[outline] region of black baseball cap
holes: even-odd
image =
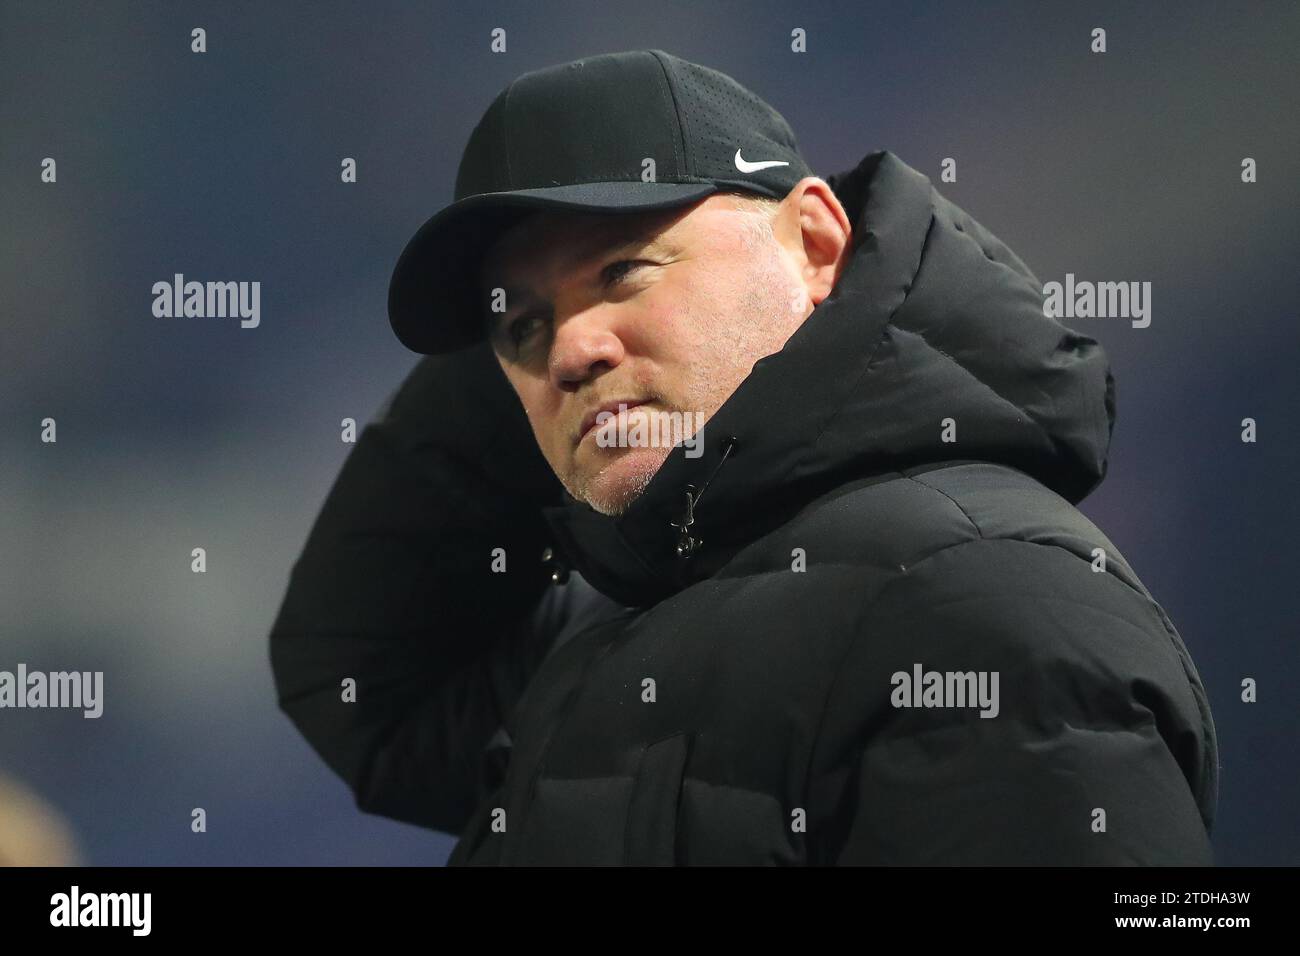
[[[782,199],[798,181],[813,174],[799,152],[791,127],[773,107],[725,74],[655,49],[598,55],[522,74],[497,95],[470,135],[458,168],[453,202],[427,220],[407,243],[392,274],[388,297],[389,322],[400,341],[415,353],[434,354],[465,348],[482,340],[487,301],[477,282],[481,258],[503,230],[538,209],[617,214],[685,207],[715,192],[739,190]]]

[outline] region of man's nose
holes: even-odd
[[[549,371],[553,384],[558,388],[571,390],[596,374],[596,366],[602,363],[611,368],[616,366],[623,360],[624,346],[618,334],[616,310],[610,303],[602,303],[568,312],[556,311]]]

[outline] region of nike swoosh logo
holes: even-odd
[[[750,173],[776,166],[789,166],[789,161],[770,161],[752,162],[746,161],[742,158],[740,148],[735,153],[734,161],[738,170],[744,173]]]

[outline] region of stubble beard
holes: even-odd
[[[690,365],[688,382],[683,391],[688,408],[670,408],[656,395],[654,415],[678,410],[696,421],[696,433],[749,375],[758,359],[780,350],[791,333],[803,322],[803,315],[796,320],[790,303],[796,287],[774,251],[774,240],[757,239],[750,245],[755,254],[735,310],[742,318],[738,325],[716,301],[710,302],[711,320],[695,325],[713,337],[694,348],[697,357]],[[648,449],[624,449],[620,455],[602,465],[593,475],[573,474],[563,482],[570,495],[605,516],[620,517],[644,493],[673,449],[658,447],[653,467],[642,467],[615,488],[600,491],[605,476],[626,454],[642,454]],[[728,327],[730,317],[734,334],[720,342],[716,330]]]

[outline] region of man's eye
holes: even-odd
[[[633,268],[641,264],[639,260],[621,260],[610,264],[604,268],[602,275],[606,286],[613,284],[621,279]]]
[[[543,318],[540,314],[530,313],[522,316],[510,323],[507,330],[510,340],[516,347],[520,345],[522,341],[528,337],[529,322],[541,322]]]
[[[530,337],[532,330],[530,323],[545,321],[543,314],[532,312],[523,315],[506,325],[507,336],[513,345],[517,348]],[[601,277],[606,287],[615,284],[626,276],[628,272],[645,263],[641,260],[619,260],[608,265],[602,270]]]

